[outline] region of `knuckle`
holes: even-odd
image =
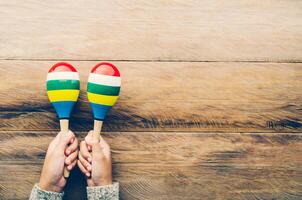
[[[74,144],[70,145],[70,148],[75,149],[77,148],[77,144],[76,143],[72,143]]]
[[[89,153],[84,153],[83,157],[86,159],[88,159],[89,155]]]
[[[78,155],[78,158],[81,159],[82,159],[82,151],[80,151]]]
[[[85,160],[87,156],[85,154],[83,155],[82,153],[82,160]]]
[[[76,144],[78,143],[78,140],[75,136],[74,139],[73,143]]]
[[[73,154],[72,157],[73,159],[77,157],[78,153],[77,149]]]

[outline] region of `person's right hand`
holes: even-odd
[[[78,141],[73,132],[68,130],[68,133],[59,132],[55,138],[51,142],[48,148],[44,162],[39,183],[40,188],[47,191],[57,192],[61,192],[66,184],[67,180],[63,175],[64,167],[64,163],[67,167],[67,170],[70,171],[73,169],[76,164],[78,153]]]
[[[111,158],[110,147],[106,141],[100,135],[100,141],[95,140],[93,137],[93,131],[90,131],[85,138],[85,141],[80,142],[80,151],[79,155],[78,165],[81,171],[86,175],[87,179],[87,185],[90,187],[97,186],[112,185],[112,169]]]

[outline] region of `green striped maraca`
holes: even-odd
[[[47,75],[47,94],[50,101],[52,105],[53,105],[60,120],[60,124],[61,132],[67,133],[69,129],[69,119],[73,108],[78,99],[80,86],[79,75],[76,69],[71,65],[67,63],[63,62],[59,62],[50,68]],[[64,177],[68,177],[69,173],[65,165],[64,172]]]
[[[87,94],[89,102],[93,112],[94,120],[94,135],[95,139],[99,139],[100,134],[103,122],[107,113],[116,102],[119,96],[120,89],[121,83],[120,73],[117,68],[113,64],[106,62],[101,62],[94,67],[91,71],[89,76],[87,88]]]

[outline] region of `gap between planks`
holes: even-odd
[[[159,64],[155,62],[141,63],[119,62],[123,66],[120,70],[124,74],[122,91],[118,102],[106,118],[103,131],[123,131],[135,132],[140,131],[161,131],[222,132],[301,132],[301,104],[300,85],[302,73],[300,64],[236,63],[163,63]],[[47,98],[45,90],[45,75],[52,62],[48,61],[1,61],[2,80],[0,95],[2,100],[0,106],[2,122],[1,130],[57,130],[58,124],[57,117]],[[93,120],[85,92],[87,76],[90,69],[96,62],[74,62],[78,68],[81,75],[81,83],[82,89],[79,100],[71,121],[71,130],[86,131],[91,128]],[[18,69],[18,73],[6,69],[12,66]],[[20,95],[16,95],[18,91]]]
[[[105,134],[107,135],[112,134],[117,135],[121,134],[134,135],[143,135],[141,134],[148,135],[170,135],[172,136],[177,135],[194,136],[198,135],[209,136],[214,135],[221,136],[225,135],[229,136],[234,135],[255,135],[272,136],[277,135],[275,136],[289,135],[298,136],[302,136],[302,132],[283,132],[285,133],[279,132],[228,132],[230,133],[226,132],[200,131],[180,131],[182,132],[174,131],[161,131],[157,132],[154,134],[154,131],[141,131],[143,132],[137,131],[117,131],[113,132],[103,132],[100,134]],[[47,134],[60,132],[59,128],[58,131],[52,130],[2,130],[0,131],[0,135],[6,133],[14,133],[19,134],[17,133],[28,134],[40,134],[45,133]],[[71,130],[77,135],[83,135],[87,134],[89,130],[85,131],[81,131]]]

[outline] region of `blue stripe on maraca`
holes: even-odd
[[[100,120],[104,120],[105,117],[107,113],[111,108],[112,106],[101,105],[101,104],[90,103],[91,109],[92,107],[93,114],[95,119]]]
[[[59,118],[60,119],[69,119],[70,117],[71,112],[76,102],[74,101],[60,101],[56,102],[52,102],[52,104],[54,107],[56,111]]]

